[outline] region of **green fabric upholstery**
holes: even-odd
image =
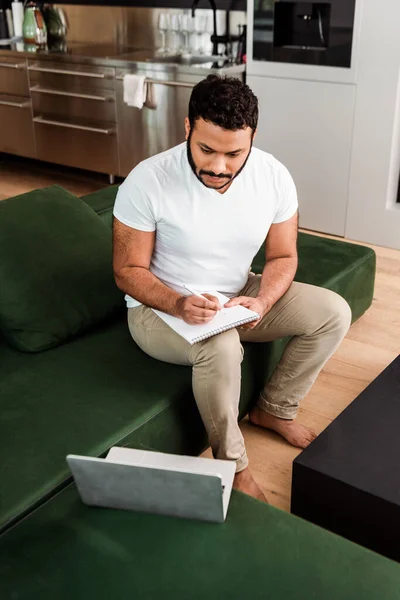
[[[372,249],[364,246],[338,240],[334,240],[300,232],[298,238],[298,248],[299,264],[295,279],[296,281],[310,284],[330,289],[345,298],[351,307],[353,322],[361,316],[372,303],[376,268],[376,255]],[[264,264],[265,249],[264,245],[253,260],[252,271],[261,274]]]
[[[36,352],[54,347],[92,326],[122,306],[123,299],[114,282],[112,270],[110,231],[84,202],[58,186],[48,188],[27,193],[1,202],[0,208],[0,328],[9,342],[21,351]]]
[[[289,514],[261,503],[238,492],[233,492],[226,522],[222,524],[210,524],[188,520],[125,511],[86,507],[81,502],[73,485],[0,537],[0,597],[5,599],[56,600],[86,600],[90,598],[98,600],[154,600],[159,598],[165,600],[301,600],[310,599],[333,600],[398,600],[400,596],[400,565]]]
[[[165,452],[197,454],[207,446],[206,435],[191,390],[191,368],[159,362],[147,356],[132,342],[124,316],[118,321],[103,325],[92,332],[48,352],[32,354],[22,353],[3,343],[0,347],[0,360],[2,376],[0,380],[0,456],[7,458],[2,461],[0,495],[0,528],[7,526],[65,483],[70,474],[64,457],[69,453],[97,456],[103,454],[113,445],[154,448]],[[272,370],[277,357],[270,354],[270,345],[249,345],[243,364],[241,415],[245,415],[254,401],[268,369]]]
[[[106,224],[109,229],[112,229],[113,219],[113,209],[111,208],[112,209],[107,209],[98,213],[98,214],[102,221]]]
[[[100,217],[107,226],[111,228],[112,226],[112,208],[114,204],[119,185],[113,185],[82,197],[81,199],[87,203]]]
[[[100,213],[113,207],[118,190],[119,185],[112,185],[81,197],[81,200],[85,201],[96,213]]]

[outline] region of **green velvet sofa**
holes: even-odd
[[[400,573],[396,565],[301,520],[234,492],[226,524],[219,527],[174,519],[84,507],[79,500],[65,460],[66,453],[104,456],[113,444],[176,453],[199,454],[208,443],[191,391],[191,369],[154,361],[135,346],[128,333],[123,299],[111,276],[111,225],[116,186],[78,199],[56,186],[0,202],[0,441],[1,463],[0,510],[0,598],[9,598],[185,598],[219,598],[248,597],[301,598],[376,598],[379,588],[385,598],[400,598]],[[347,299],[356,321],[372,303],[376,255],[368,248],[300,233],[299,240],[299,268],[295,279],[335,290]],[[249,411],[265,378],[271,374],[289,339],[267,344],[246,344],[242,371],[241,418]],[[263,248],[252,262],[255,273],[263,269]],[[275,594],[268,597],[268,586],[272,586]]]

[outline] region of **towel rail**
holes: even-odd
[[[193,88],[195,84],[191,83],[183,82],[171,81],[165,80],[161,80],[146,78],[144,83],[153,84],[157,84],[175,87],[180,87]],[[117,76],[117,80],[123,80],[125,76]]]

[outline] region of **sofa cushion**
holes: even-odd
[[[97,323],[123,305],[123,296],[114,283],[112,269],[111,232],[88,205],[59,186],[54,186],[28,193],[0,202],[0,327],[10,344],[23,351],[35,352],[54,347]]]
[[[84,196],[81,199],[89,205],[99,216],[108,227],[112,228],[113,208],[119,185],[114,185],[108,187]]]
[[[81,197],[82,200],[84,201],[98,214],[109,209],[113,207],[115,200],[119,187],[119,185],[112,185]]]
[[[2,376],[0,380],[0,454],[3,458],[1,473],[0,498],[0,530],[13,522],[68,482],[70,475],[65,458],[68,453],[101,456],[113,445],[153,448],[162,451],[180,454],[199,454],[207,445],[206,435],[192,393],[190,368],[161,362],[149,357],[136,346],[130,337],[125,315],[114,322],[104,324],[92,332],[48,352],[27,354],[0,343],[0,360]],[[287,338],[276,345],[247,345],[242,369],[241,416],[247,413],[250,406],[255,400],[264,378],[268,376],[285,347]]]
[[[295,277],[295,281],[327,288],[341,295],[349,304],[352,310],[352,322],[359,318],[372,303],[374,288],[376,265],[376,256],[374,250],[368,247],[339,240],[325,238],[299,231],[298,240],[298,267]],[[263,245],[255,257],[252,264],[252,272],[261,273],[265,263],[265,249]]]
[[[235,491],[232,495],[226,522],[218,524],[140,513],[132,511],[87,507],[79,499],[75,486],[71,486],[5,534],[0,538],[0,597],[4,599],[56,600],[126,600],[130,598],[134,600],[268,600],[398,600],[400,596],[400,565],[294,516]]]

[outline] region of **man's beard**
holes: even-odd
[[[210,171],[201,170],[197,174],[197,168],[193,158],[190,146],[191,138],[192,134],[190,131],[187,141],[187,158],[193,172],[199,181],[207,188],[217,190],[221,190],[233,181],[243,170],[249,158],[252,148],[253,139],[252,137],[250,149],[246,158],[243,164],[239,170],[234,174],[217,174]],[[225,183],[218,187],[209,186],[202,180],[201,175],[207,175],[219,177],[228,179]]]

